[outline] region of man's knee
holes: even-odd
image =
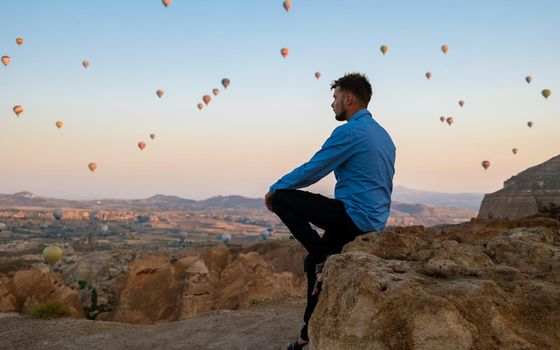
[[[272,193],[271,201],[270,203],[274,212],[278,212],[276,211],[283,209],[281,208],[285,208],[287,202],[286,199],[286,192],[283,190],[277,190]]]

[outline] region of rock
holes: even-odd
[[[557,244],[557,232],[542,228],[514,229],[501,234],[485,235],[490,238],[469,243],[429,238],[427,232],[408,235],[404,232],[361,236],[344,246],[343,253],[329,257],[324,268],[325,280],[318,304],[310,322],[310,349],[388,349],[560,349],[560,248]]]

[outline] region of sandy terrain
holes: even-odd
[[[298,336],[305,304],[303,300],[295,299],[255,305],[246,310],[227,311],[223,310],[207,313],[187,320],[148,326],[96,321],[68,319],[50,320],[37,320],[15,314],[0,314],[0,349],[104,349],[218,349],[222,350],[233,349],[285,349],[286,343]]]

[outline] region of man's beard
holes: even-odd
[[[339,113],[341,114],[335,115],[335,119],[338,121],[345,121],[346,119],[346,111],[342,111],[344,112]]]

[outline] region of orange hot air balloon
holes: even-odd
[[[20,46],[22,45],[24,40],[23,39],[22,37],[18,37],[16,40],[17,45],[21,45]]]
[[[82,63],[83,67],[87,69],[88,68],[90,64],[88,60],[84,60]]]
[[[160,98],[164,95],[164,91],[160,89],[156,91],[157,96]]]
[[[321,73],[319,72],[315,72],[314,75],[316,78],[317,79],[319,79],[321,77]]]
[[[151,136],[150,137],[152,140],[155,139],[156,135],[153,133],[149,135]]]
[[[547,89],[543,90],[542,89],[542,94],[545,99],[547,99],[551,94],[551,90]]]
[[[448,45],[445,44],[441,46],[441,49],[444,54],[446,54],[448,51]]]
[[[285,58],[287,57],[289,52],[288,48],[282,48],[280,52],[281,52],[281,55]]]
[[[146,143],[144,141],[140,141],[139,143],[138,141],[138,146],[140,150],[142,150],[146,147]]]
[[[56,127],[60,129],[63,125],[63,122],[62,121],[58,121],[55,123]]]
[[[212,90],[212,91],[215,97],[216,96],[219,94],[219,89],[215,88]]]
[[[439,118],[442,123],[444,123],[446,118],[443,116],[442,116]]]
[[[517,148],[513,148],[512,151],[512,152],[515,156],[518,152],[518,149]]]
[[[204,104],[200,103],[198,103],[197,106],[198,109],[201,110],[204,108]]]
[[[384,56],[388,51],[388,46],[386,45],[382,45],[380,48],[380,50]]]
[[[211,96],[209,95],[204,95],[203,98],[203,102],[207,105],[209,104],[211,100]]]
[[[90,215],[89,212],[85,211],[81,213],[81,216],[83,220],[88,220]]]
[[[88,167],[92,173],[96,170],[97,166],[96,163],[92,162],[88,164]]]
[[[162,0],[162,4],[166,7],[168,7],[170,5],[171,1],[172,0]]]
[[[485,170],[489,168],[491,164],[490,161],[486,160],[484,160],[481,164],[482,166]]]
[[[428,80],[431,79],[432,75],[432,73],[430,72],[426,72],[425,75]]]
[[[292,5],[292,1],[290,0],[286,0],[283,2],[283,6],[286,11],[289,11],[291,9]]]
[[[454,121],[453,117],[447,117],[446,120],[447,123],[450,127]]]
[[[528,84],[529,84],[531,83],[533,78],[531,77],[533,76],[527,76],[525,79]]]
[[[225,89],[227,89],[230,84],[230,80],[226,78],[223,78],[221,82]]]
[[[2,63],[6,66],[11,62],[11,58],[8,56],[2,56],[1,59]]]
[[[463,102],[465,101],[461,100],[457,103],[459,103],[460,107],[463,107],[465,103]]]
[[[24,108],[20,105],[17,105],[13,107],[13,110],[17,117],[19,117],[20,114],[24,112]]]

